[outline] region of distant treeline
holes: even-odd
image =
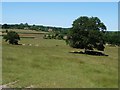
[[[21,29],[30,30],[43,31],[47,32],[50,31],[57,31],[55,30],[59,31],[68,30],[69,28],[55,27],[48,26],[38,25],[28,25],[28,23],[22,24],[24,23],[19,23],[21,24],[4,24],[2,25],[2,29]]]
[[[50,32],[47,34],[45,34],[43,38],[48,39],[64,39],[64,36],[67,36],[68,33],[70,28],[55,27],[48,26],[36,25],[28,25],[26,22],[25,24],[21,23],[22,24],[4,24],[1,26],[3,30],[4,29],[19,29],[32,30],[41,31]],[[106,43],[114,45],[120,45],[120,31],[107,31],[104,33],[104,37],[105,43]]]

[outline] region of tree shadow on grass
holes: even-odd
[[[92,50],[86,50],[85,52],[81,51],[72,51],[68,53],[80,54],[84,54],[97,56],[109,56],[101,52]]]

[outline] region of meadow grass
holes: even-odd
[[[16,81],[18,80],[20,81],[9,87],[19,88],[23,87],[21,88],[27,87],[31,85],[38,88],[114,88],[118,87],[118,47],[108,47],[107,45],[104,52],[110,56],[94,56],[90,55],[78,54],[68,53],[73,50],[78,50],[72,48],[67,45],[66,45],[65,41],[61,40],[47,39],[37,38],[39,39],[34,39],[22,38],[20,42],[25,44],[25,46],[19,45],[10,45],[3,41],[2,56],[2,68],[3,70],[2,74],[3,84]],[[29,47],[28,44],[32,44]],[[37,44],[39,46],[34,46]]]
[[[27,33],[31,34],[29,33],[34,34],[32,33],[36,34],[39,33],[37,34],[42,33],[43,33],[43,34],[48,32],[39,31],[31,30],[18,29],[0,29],[0,31],[6,31],[6,30],[10,31],[14,31],[18,33]]]

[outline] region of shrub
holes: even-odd
[[[5,41],[7,42],[8,40],[9,44],[13,44],[18,45],[18,40],[20,40],[20,38],[18,34],[19,33],[17,33],[14,31],[10,31],[6,33],[8,34],[6,35],[2,38],[7,39]]]

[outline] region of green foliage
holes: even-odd
[[[72,25],[72,29],[71,27],[69,34],[68,32],[68,39],[66,41],[71,47],[75,48],[79,48],[83,49],[83,48],[87,49],[91,49],[96,48],[99,50],[103,50],[101,51],[105,50],[103,48],[99,48],[103,46],[104,42],[103,34],[106,29],[106,26],[101,22],[99,18],[95,17],[89,17],[91,18],[84,16],[82,17],[81,17],[75,20]]]
[[[63,40],[65,35],[66,35],[68,31],[66,30],[62,30],[64,31],[55,31],[49,32],[49,33],[44,35],[43,38],[46,39],[54,39]]]
[[[7,32],[7,36],[6,34],[3,38],[7,40],[4,40],[7,42],[8,40],[9,44],[13,44],[17,45],[18,44],[18,40],[20,40],[20,38],[18,34],[19,33],[17,33],[13,31],[11,31]]]
[[[63,39],[63,35],[61,34],[60,34],[55,38],[61,40]]]
[[[117,32],[106,32],[104,36],[106,43],[114,45],[120,45],[120,32],[119,31]]]
[[[2,25],[2,29],[23,29],[27,30],[27,29],[31,30],[42,31],[48,32],[50,28],[52,31],[58,31],[62,32],[66,33],[66,30],[67,32],[68,28],[54,27],[48,26],[37,25],[33,24],[35,25],[30,25],[27,23],[24,24],[22,23],[18,24],[4,24]],[[64,31],[65,31],[65,32],[64,32]]]
[[[4,31],[7,33],[8,33],[8,30]]]
[[[5,24],[3,24],[2,27],[2,29],[9,29],[9,25]]]

